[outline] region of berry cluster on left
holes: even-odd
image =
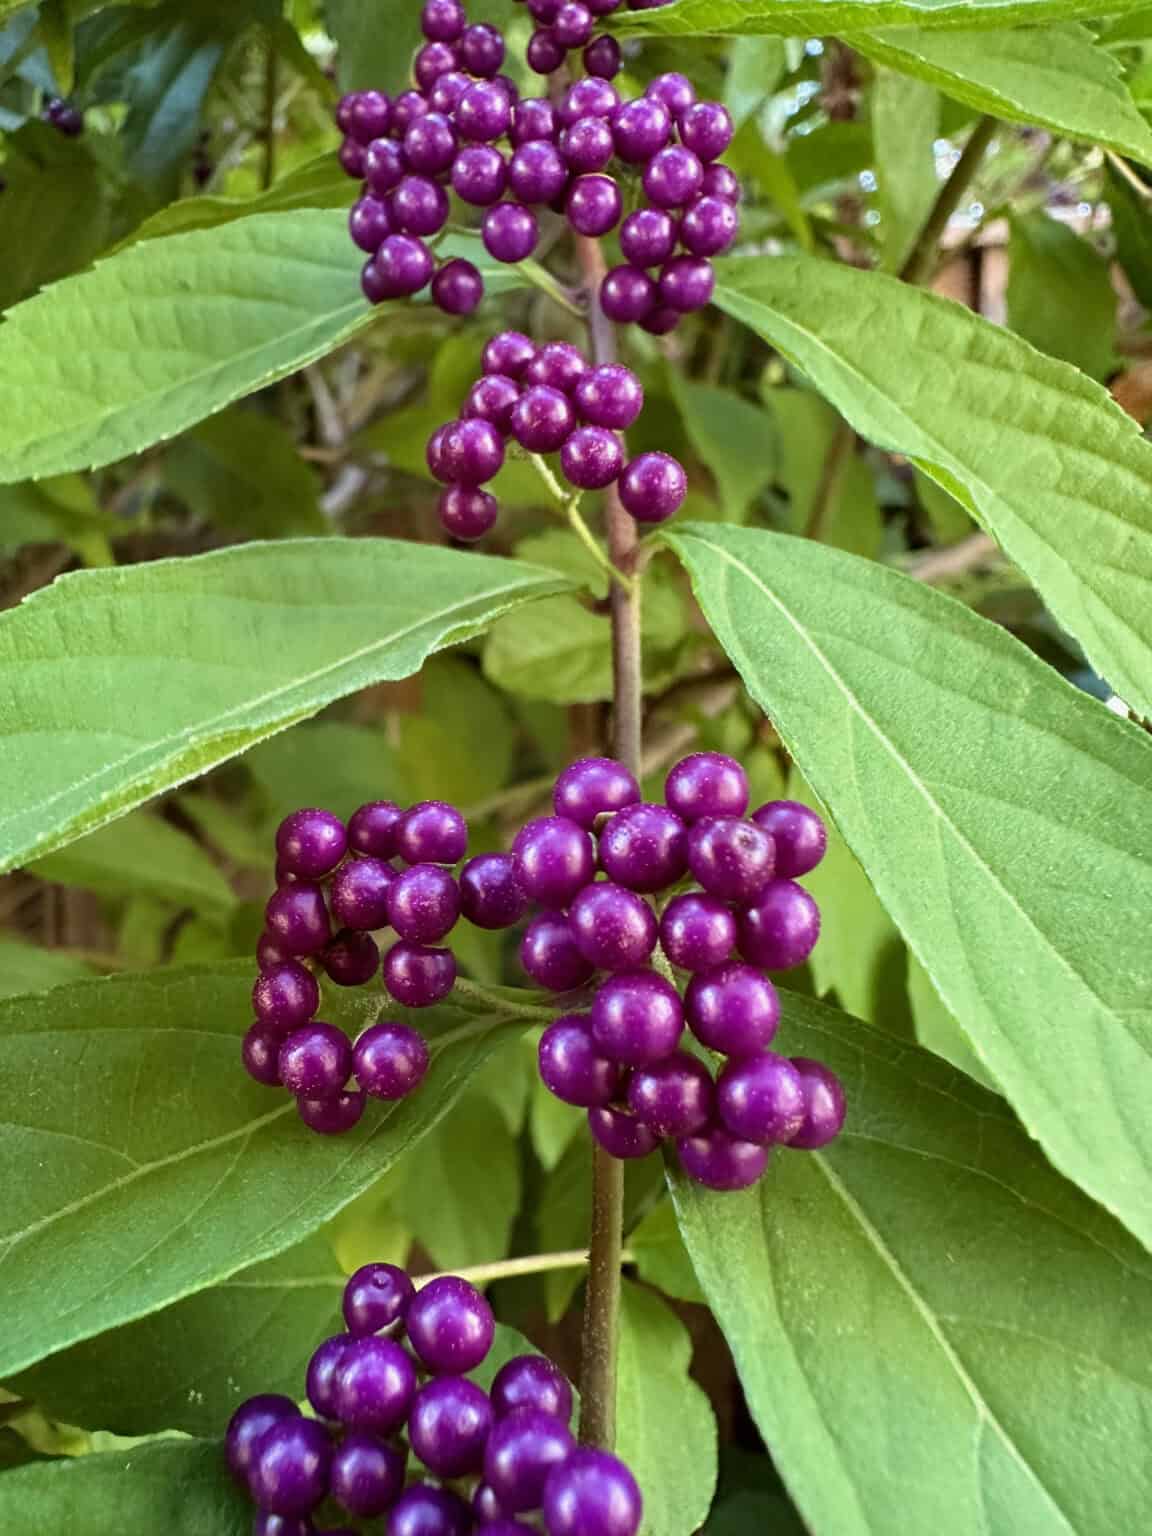
[[[238,1407],[228,1427],[225,1448],[232,1474],[257,1505],[252,1536],[353,1536],[349,1525],[319,1531],[316,1514],[330,1508],[335,1519],[374,1520],[386,1515],[385,1536],[526,1536],[539,1528],[520,1519],[541,1515],[546,1536],[636,1536],[644,1505],[635,1479],[622,1461],[606,1452],[577,1447],[570,1425],[574,1402],[571,1386],[561,1371],[543,1355],[516,1355],[497,1371],[487,1392],[470,1378],[492,1349],[496,1323],[483,1294],[458,1276],[439,1276],[417,1290],[409,1276],[395,1265],[365,1265],[348,1280],[342,1303],[346,1331],[324,1341],[313,1354],[306,1374],[307,1414],[288,1396],[256,1395]]]

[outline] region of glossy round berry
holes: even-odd
[[[678,126],[681,142],[696,154],[703,163],[714,161],[727,150],[734,135],[734,125],[728,110],[719,102],[699,102],[678,116]]]
[[[388,921],[388,891],[396,876],[396,871],[381,858],[363,857],[348,862],[339,870],[333,880],[330,893],[333,913],[343,927],[358,931],[368,931],[386,926]]]
[[[491,207],[486,213],[482,222],[482,237],[485,248],[494,259],[502,263],[512,264],[528,259],[536,249],[540,233],[537,218],[530,208],[515,202],[504,202]]]
[[[770,835],[754,823],[737,817],[708,817],[694,825],[689,836],[688,857],[691,874],[707,893],[729,902],[744,904],[754,901],[763,891],[773,877],[775,861],[775,845]]]
[[[699,1041],[710,1049],[734,1056],[749,1056],[764,1050],[775,1036],[779,1022],[779,1000],[773,985],[759,970],[750,965],[730,964],[694,976],[685,993],[685,1008],[689,1025]]]
[[[644,391],[639,379],[630,369],[618,364],[607,364],[594,368],[580,378],[575,386],[574,397],[581,415],[590,425],[622,431],[632,425],[640,414],[644,401]],[[605,806],[601,809],[617,809],[617,806]]]
[[[480,80],[471,86],[461,98],[455,113],[455,122],[462,138],[469,142],[489,143],[505,137],[510,127],[512,119],[512,104],[504,88],[492,80]]]
[[[510,854],[494,854],[478,855],[463,866],[460,876],[461,909],[464,916],[477,927],[488,930],[499,930],[512,926],[523,916],[529,900],[517,881],[514,861]]]
[[[827,828],[818,813],[803,803],[785,800],[768,803],[753,813],[753,821],[772,836],[776,847],[776,872],[780,878],[794,879],[808,873],[819,865],[827,852],[828,837]]]
[[[674,331],[679,325],[682,318],[681,313],[666,306],[657,305],[639,321],[641,328],[653,336],[665,336]]]
[[[710,1122],[712,1115],[715,1095],[712,1077],[704,1063],[687,1052],[678,1051],[664,1059],[634,1071],[629,1081],[627,1096],[628,1107],[638,1119],[659,1137],[675,1137],[693,1134]]]
[[[617,155],[629,164],[646,164],[668,144],[672,129],[672,117],[666,106],[658,100],[648,97],[626,103],[617,110],[611,120]]]
[[[365,804],[356,811],[348,822],[348,839],[350,848],[357,853],[374,856],[382,861],[392,857],[395,851],[394,842],[395,827],[403,813],[401,808],[392,801],[382,800]]]
[[[530,1408],[552,1415],[566,1423],[570,1422],[573,1406],[573,1392],[568,1380],[554,1363],[542,1355],[529,1354],[512,1358],[497,1372],[490,1389],[492,1406],[497,1419],[521,1408]]]
[[[742,198],[742,188],[738,178],[729,167],[711,163],[705,169],[701,192],[704,196],[720,198],[734,205],[739,204]]]
[[[481,1481],[473,1492],[472,1503],[472,1511],[480,1529],[487,1529],[489,1523],[498,1523],[506,1518],[492,1490]]]
[[[466,486],[450,486],[441,494],[438,504],[438,512],[441,524],[450,536],[463,542],[475,542],[489,532],[498,519],[499,506],[494,496],[476,487]]]
[[[458,0],[425,0],[421,15],[421,30],[427,40],[451,43],[458,41],[467,24],[465,8]]]
[[[431,1006],[445,998],[455,985],[457,966],[453,951],[443,948],[430,948],[402,940],[392,947],[385,956],[383,966],[384,981],[390,995],[403,1006],[414,1009]]]
[[[406,1319],[408,1339],[423,1363],[434,1374],[462,1375],[476,1368],[486,1357],[493,1343],[495,1325],[491,1308],[482,1294],[464,1280],[449,1275],[432,1280],[409,1303]]]
[[[514,331],[504,331],[491,338],[485,346],[482,356],[482,366],[485,374],[501,374],[517,381],[522,380],[528,367],[535,357],[537,349],[535,343],[524,334]]]
[[[590,1015],[592,1034],[597,1047],[611,1058],[626,1065],[641,1066],[663,1059],[678,1047],[684,1024],[684,1011],[679,994],[669,982],[653,971],[635,970],[622,972],[611,977],[600,986],[593,1001]]]
[[[592,426],[585,426],[576,429],[561,447],[561,464],[564,475],[572,486],[585,490],[603,489],[617,480],[624,467],[624,448],[616,434],[604,428]]]
[[[504,439],[500,431],[490,422],[481,418],[470,418],[451,425],[444,438],[441,453],[442,463],[455,483],[476,486],[493,479],[503,466],[505,455]]]
[[[774,880],[754,904],[740,915],[738,927],[740,952],[750,963],[772,970],[788,970],[800,965],[809,957],[819,937],[821,923],[819,907],[808,891],[791,880]]]
[[[556,813],[589,830],[593,828],[598,817],[639,802],[640,790],[635,778],[624,765],[612,759],[599,757],[577,761],[564,770],[556,781],[553,798]],[[618,370],[603,367],[584,377],[577,386],[577,395],[580,399],[591,398],[593,402],[612,402],[616,397],[616,381],[596,380],[597,376]],[[634,378],[626,368],[618,371]],[[585,392],[585,385],[592,387]]]
[[[740,227],[740,216],[734,204],[725,199],[712,196],[700,196],[686,210],[680,223],[680,240],[688,251],[698,257],[711,257],[727,251],[735,241]]]
[[[565,907],[574,896],[593,879],[595,868],[594,846],[588,833],[577,824],[562,817],[545,817],[529,822],[517,835],[511,848],[517,880],[528,898],[550,908]]]
[[[584,116],[614,117],[620,105],[619,93],[608,81],[594,77],[586,77],[575,82],[567,91],[562,99],[556,116],[561,126],[568,127]]]
[[[503,374],[485,374],[472,387],[466,399],[464,410],[465,417],[478,417],[490,422],[502,433],[509,433],[511,426],[512,411],[521,394],[520,386],[513,380]]]
[[[762,1144],[788,1142],[801,1132],[805,1122],[806,1102],[803,1078],[790,1060],[769,1051],[729,1062],[717,1080],[717,1107],[720,1123],[734,1138]]]
[[[661,304],[682,313],[689,313],[703,308],[711,301],[715,288],[715,273],[710,261],[703,257],[679,256],[669,261],[659,273],[658,290]]]
[[[332,934],[323,891],[319,885],[304,882],[279,887],[268,901],[265,911],[266,928],[282,946],[295,956],[316,954],[326,946]]]
[[[346,1333],[326,1339],[312,1354],[307,1369],[305,1385],[307,1398],[317,1415],[323,1419],[333,1420],[337,1417],[334,1394],[336,1375],[343,1363],[345,1354],[350,1338]]]
[[[342,928],[335,936],[329,945],[321,952],[320,959],[326,973],[336,985],[347,987],[359,987],[371,980],[379,970],[380,958],[378,947],[373,939],[365,933]]]
[[[793,1148],[803,1150],[816,1150],[830,1143],[840,1132],[844,1123],[846,1112],[845,1094],[841,1083],[834,1073],[820,1062],[805,1058],[791,1058],[791,1064],[799,1074],[804,1095],[805,1113],[800,1130],[790,1138],[787,1144]]]
[[[386,202],[370,194],[364,194],[352,207],[349,217],[349,230],[354,243],[363,250],[374,255],[386,237],[396,231],[396,225]]]
[[[453,189],[463,201],[475,206],[486,207],[498,202],[505,190],[507,175],[506,163],[500,152],[490,145],[474,145],[461,150],[455,161],[451,175]]]
[[[314,1509],[327,1495],[331,1462],[331,1446],[327,1430],[316,1421],[299,1416],[283,1420],[269,1428],[253,1449],[248,1483],[254,1499],[262,1510],[281,1515],[301,1515]]]
[[[438,42],[429,42],[418,51],[413,62],[413,75],[417,85],[423,93],[429,92],[439,77],[455,70],[458,62],[456,52],[451,46]]]
[[[404,1318],[415,1289],[406,1272],[395,1265],[377,1262],[363,1266],[354,1272],[345,1285],[342,1304],[344,1317],[350,1336],[363,1337],[378,1333]]]
[[[365,178],[366,156],[365,147],[351,138],[346,138],[339,147],[338,160],[346,175],[357,180]]]
[[[699,752],[682,759],[670,770],[665,783],[665,797],[669,806],[686,821],[693,822],[709,817],[742,817],[747,810],[749,795],[747,776],[739,763],[730,756],[713,752]]]
[[[438,182],[426,176],[405,175],[392,195],[391,210],[403,230],[412,235],[429,236],[438,233],[447,221],[450,205],[446,191]]]
[[[265,1511],[257,1511],[253,1519],[251,1530],[252,1536],[314,1536],[315,1528],[309,1517],[282,1516]]]
[[[737,928],[735,918],[727,905],[716,897],[697,893],[687,893],[673,899],[663,913],[660,923],[660,942],[666,956],[673,966],[693,972],[708,970],[724,964],[730,957],[736,943]]]
[[[661,805],[637,804],[625,808],[612,817],[601,830],[599,842],[600,862],[606,874],[613,880],[629,889],[643,893],[658,892],[677,882],[687,870],[687,830],[680,818]]]
[[[376,1336],[364,1336],[350,1339],[334,1379],[333,1397],[337,1418],[347,1426],[387,1435],[392,1433],[404,1423],[416,1391],[416,1369],[408,1353],[396,1341]]]
[[[384,199],[397,188],[406,173],[406,162],[403,150],[394,140],[381,138],[373,141],[364,152],[363,173],[370,191],[377,199]]]
[[[576,418],[573,406],[565,394],[547,386],[535,385],[528,388],[515,405],[512,416],[512,433],[521,446],[533,453],[549,453],[558,450],[576,426]]]
[[[291,1032],[284,1041],[280,1051],[279,1070],[282,1082],[295,1096],[313,1099],[335,1097],[341,1093],[351,1073],[352,1060],[351,1045],[344,1033],[333,1025],[316,1021]]]
[[[413,1452],[433,1474],[447,1479],[480,1471],[493,1416],[488,1396],[481,1388],[464,1378],[456,1376],[440,1376],[428,1382],[417,1392],[408,1420],[408,1435]]]
[[[59,133],[67,137],[79,137],[84,131],[84,116],[75,106],[59,98],[52,98],[46,103],[43,116]]]
[[[609,164],[615,154],[612,130],[607,119],[592,116],[579,119],[565,130],[561,142],[561,149],[565,163],[574,172],[580,174],[601,171]]]
[[[655,946],[657,931],[656,919],[649,905],[637,894],[611,882],[598,882],[584,887],[571,903],[567,921],[578,946],[591,965],[601,970],[618,971],[639,968],[646,963]]]
[[[504,61],[505,47],[503,36],[496,27],[482,23],[467,26],[458,41],[458,55],[461,66],[475,76],[490,78],[498,74]]]
[[[448,116],[454,112],[464,94],[473,84],[472,78],[461,70],[453,70],[439,76],[428,95],[428,101],[431,112]]]
[[[581,49],[590,41],[594,27],[594,21],[591,11],[579,0],[564,0],[558,10],[552,25],[553,34],[561,45],[568,49]]]
[[[385,1536],[468,1536],[473,1528],[471,1513],[466,1503],[455,1493],[423,1483],[417,1483],[409,1486],[396,1502],[388,1516]]]
[[[677,1152],[681,1165],[689,1177],[708,1188],[720,1192],[736,1192],[750,1187],[757,1183],[766,1169],[769,1157],[768,1149],[756,1143],[735,1138],[719,1127],[713,1127],[691,1137],[685,1137],[677,1142]]]
[[[435,265],[431,252],[423,242],[409,234],[396,234],[385,239],[372,263],[384,298],[408,297],[422,289],[431,279]],[[420,217],[422,227],[429,222],[434,207],[446,217],[446,209],[435,193],[443,197],[443,189],[431,182],[425,182],[425,187],[434,187],[436,192],[426,197],[423,191],[413,193],[406,205],[409,211],[401,217],[408,229],[416,228],[415,219]],[[419,178],[406,178],[394,196],[398,197],[405,184]],[[418,202],[423,211],[420,215],[412,212]],[[442,218],[435,228],[442,225]]]
[[[282,1038],[279,1034],[265,1028],[259,1024],[254,1024],[244,1036],[241,1054],[243,1066],[250,1077],[266,1086],[273,1087],[282,1086],[279,1071],[279,1055]]]
[[[411,125],[404,137],[404,155],[409,169],[421,175],[435,176],[450,169],[458,149],[457,129],[446,113],[430,112]]]
[[[519,954],[522,967],[531,979],[548,990],[561,993],[574,989],[590,979],[594,970],[579,949],[566,919],[562,915],[547,913],[534,919],[526,929],[521,942]]]
[[[497,1421],[489,1438],[484,1461],[484,1478],[504,1509],[513,1514],[538,1508],[542,1502],[544,1485],[551,1470],[566,1460],[576,1445],[565,1420],[533,1408],[518,1408]]]
[[[592,40],[585,48],[583,54],[583,64],[588,75],[609,80],[614,79],[619,73],[622,66],[622,56],[619,44],[611,37],[605,34]]]
[[[292,960],[292,956],[273,935],[265,931],[261,935],[257,945],[256,958],[260,971],[266,972],[280,965]]]
[[[526,370],[525,379],[527,383],[549,387],[571,397],[582,378],[590,372],[590,367],[582,352],[572,344],[563,342],[550,342],[541,348]]]
[[[549,1536],[636,1536],[643,1516],[643,1500],[635,1479],[623,1462],[605,1451],[582,1447],[549,1474],[543,1497],[544,1520]]]
[[[577,176],[570,186],[566,206],[568,220],[577,233],[592,238],[603,236],[616,226],[622,213],[622,198],[619,186],[611,176],[600,174]]]
[[[639,522],[660,523],[673,516],[683,504],[687,494],[687,477],[682,465],[673,457],[659,451],[641,454],[626,466],[619,483],[620,499],[626,510]]]
[[[389,889],[389,920],[392,927],[401,938],[422,944],[433,944],[447,935],[455,925],[460,915],[460,894],[456,881],[448,871],[440,865],[419,864],[410,867],[397,877]]]
[[[429,1064],[429,1055],[426,1043],[418,1031],[401,1023],[384,1021],[371,1026],[359,1036],[353,1049],[353,1072],[360,1087],[371,1097],[389,1101],[401,1100],[413,1092],[423,1080]]]
[[[690,80],[683,74],[676,72],[669,72],[656,77],[651,81],[646,89],[646,96],[663,102],[675,119],[679,119],[696,103],[696,92]]]
[[[331,1493],[338,1503],[351,1514],[364,1518],[371,1518],[384,1514],[395,1502],[403,1491],[406,1473],[406,1457],[402,1451],[364,1430],[352,1430],[347,1432],[333,1457],[331,1472]]]
[[[300,1119],[310,1129],[322,1135],[341,1135],[354,1128],[362,1117],[366,1101],[363,1092],[356,1090],[342,1093],[334,1097],[310,1099],[297,1098],[297,1108]]]
[[[568,168],[560,152],[553,143],[542,140],[530,140],[520,145],[514,152],[508,165],[507,180],[509,189],[523,204],[550,204],[565,190],[568,179]]]
[[[542,75],[548,75],[560,68],[566,56],[566,50],[559,42],[550,29],[538,29],[533,33],[528,42],[525,55],[526,61],[533,71]]]
[[[482,301],[484,294],[484,283],[479,270],[469,261],[457,258],[449,261],[440,267],[432,281],[431,290],[432,300],[441,311],[452,316],[463,316],[473,313]]]
[[[601,1107],[611,1102],[617,1095],[621,1079],[621,1066],[600,1051],[593,1039],[589,1020],[586,1015],[570,1014],[557,1019],[541,1036],[538,1054],[540,1075],[548,1090],[563,1102],[582,1108]]]
[[[253,1448],[263,1435],[277,1424],[300,1417],[299,1409],[291,1399],[277,1394],[261,1394],[248,1399],[234,1412],[228,1426],[225,1441],[225,1450],[228,1463],[233,1475],[242,1486],[246,1484],[252,1463]]]
[[[644,191],[651,202],[663,209],[681,208],[693,201],[701,191],[703,179],[703,166],[695,154],[681,145],[671,145],[660,151],[645,166],[642,179]]]
[[[418,803],[403,814],[395,828],[395,846],[398,856],[409,864],[428,863],[451,865],[463,858],[467,848],[468,832],[467,822],[458,810],[444,802],[431,800]]]
[[[555,114],[551,103],[546,98],[534,97],[520,100],[514,109],[510,139],[515,148],[535,141],[552,141],[556,131]]]
[[[616,324],[629,324],[641,321],[651,312],[657,301],[657,288],[652,278],[638,267],[622,264],[610,270],[603,279],[600,291],[600,304],[605,315]]]
[[[641,1159],[652,1154],[660,1146],[660,1138],[630,1112],[611,1107],[599,1107],[588,1110],[587,1117],[590,1132],[599,1145],[614,1158],[621,1160]]]
[[[338,109],[337,119],[342,131],[357,142],[365,146],[387,135],[391,120],[391,104],[384,92],[369,90],[352,93],[343,98]]]
[[[270,1033],[281,1035],[304,1024],[311,1019],[319,1005],[320,993],[315,976],[296,960],[287,960],[264,971],[258,978],[253,988],[252,997],[253,1010],[261,1027]]]

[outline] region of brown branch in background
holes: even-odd
[[[929,584],[941,583],[965,574],[989,561],[999,553],[999,546],[990,535],[979,531],[958,543],[943,549],[930,551],[917,559],[907,572],[916,579]]]
[[[279,61],[274,39],[270,32],[266,41],[264,84],[264,118],[262,128],[263,151],[262,184],[265,190],[269,189],[275,181],[277,165],[277,105],[279,89]]]
[[[856,433],[846,420],[839,418],[827,448],[819,482],[813,498],[804,532],[806,538],[819,541],[825,536],[830,515],[837,498],[845,471],[856,446]]]

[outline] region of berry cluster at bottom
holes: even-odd
[[[487,1393],[468,1376],[485,1361],[494,1340],[494,1318],[485,1297],[463,1279],[442,1275],[417,1290],[404,1270],[384,1263],[364,1266],[349,1279],[342,1299],[346,1331],[321,1343],[307,1368],[306,1393],[314,1418],[284,1395],[253,1396],[238,1408],[228,1427],[225,1446],[231,1473],[258,1506],[252,1536],[351,1536],[352,1526],[319,1530],[314,1519],[323,1508],[338,1507],[336,1519],[375,1520],[384,1516],[386,1536],[528,1536],[539,1528],[518,1518],[540,1514],[546,1536],[636,1536],[644,1508],[636,1480],[618,1457],[576,1445],[570,1426],[573,1390],[560,1370],[543,1355],[518,1355],[499,1369]]]

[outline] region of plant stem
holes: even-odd
[[[581,497],[579,492],[567,493],[544,458],[537,454],[530,454],[529,459],[576,535],[586,547],[599,568],[605,572],[610,582],[619,582],[631,591],[634,585],[632,579],[624,576],[616,569],[584,520],[579,510]]]
[[[905,281],[916,284],[928,281],[936,266],[938,244],[978,168],[999,125],[995,117],[985,116],[975,126],[963,151],[952,172],[942,187],[912,250],[899,275]]]
[[[481,1286],[503,1279],[550,1272],[563,1269],[582,1268],[589,1262],[588,1250],[578,1249],[497,1261],[491,1264],[455,1270],[450,1273],[477,1286]],[[440,1272],[413,1277],[415,1286],[420,1289],[434,1279],[442,1277]],[[625,1253],[622,1257],[623,1262],[631,1262],[632,1255]]]

